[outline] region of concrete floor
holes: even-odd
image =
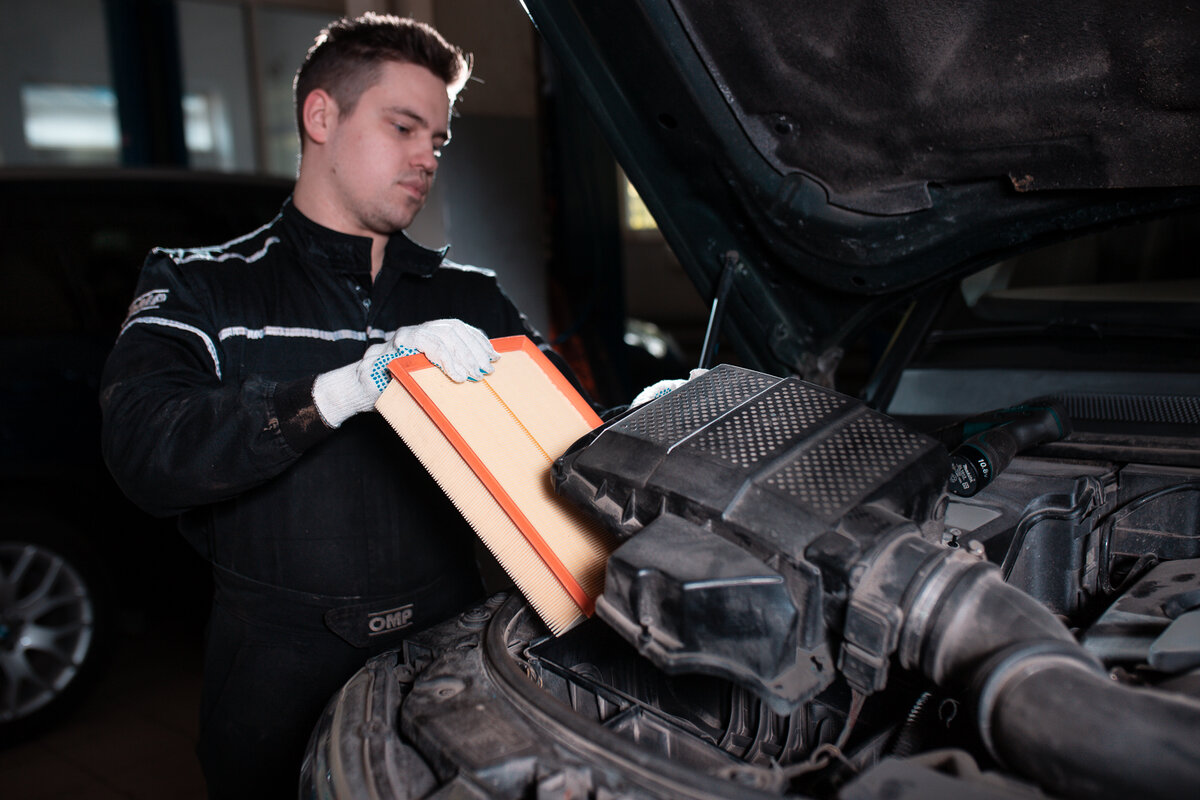
[[[13,800],[199,800],[205,797],[204,782],[194,754],[201,675],[201,633],[192,625],[180,630],[138,635],[126,634],[119,637],[107,669],[82,706],[55,728],[33,740],[0,750],[0,795]]]

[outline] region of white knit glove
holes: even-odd
[[[668,394],[683,385],[690,380],[705,374],[708,370],[704,369],[692,369],[687,379],[668,379],[662,380],[648,386],[638,393],[630,404],[630,409]]]
[[[326,424],[335,429],[352,416],[372,409],[386,385],[387,377],[377,381],[380,371],[375,369],[377,364],[383,365],[398,353],[390,340],[367,348],[362,359],[337,369],[319,374],[314,382],[312,394],[315,406]]]
[[[477,380],[493,371],[492,362],[500,358],[484,332],[459,320],[453,319],[441,319],[398,329],[391,339],[392,346],[398,349],[410,348],[423,353],[453,381]]]
[[[482,331],[458,320],[444,319],[401,328],[387,335],[386,342],[370,346],[360,360],[317,376],[313,388],[313,400],[322,418],[330,427],[337,428],[349,417],[372,409],[390,379],[386,366],[393,358],[422,352],[449,377],[456,382],[474,380],[493,371],[491,362],[499,358],[487,337]]]

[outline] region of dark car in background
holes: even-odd
[[[0,409],[0,741],[11,742],[28,736],[59,718],[82,696],[102,665],[111,636],[119,630],[144,630],[149,624],[200,625],[207,610],[204,566],[177,535],[172,521],[151,519],[127,501],[110,477],[100,457],[98,392],[101,369],[131,302],[141,264],[152,246],[204,246],[226,241],[272,219],[291,190],[289,181],[155,170],[5,169],[0,175]]]
[[[1193,797],[1200,782],[1200,274],[1196,262],[1200,182],[1200,13],[1183,2],[710,3],[699,0],[524,1],[561,74],[577,86],[683,268],[716,310],[724,362],[667,395],[609,421],[558,457],[551,474],[558,493],[596,516],[618,540],[594,618],[553,638],[520,595],[498,596],[370,661],[332,700],[312,739],[301,788],[304,797],[870,798]]]

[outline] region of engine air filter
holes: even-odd
[[[453,383],[422,354],[398,358],[387,365],[394,378],[375,405],[449,497],[553,633],[559,635],[593,612],[595,598],[603,588],[605,563],[613,544],[610,536],[591,519],[553,493],[549,470],[555,457],[601,422],[595,413],[529,339],[521,336],[492,340],[501,357],[492,374],[477,382]]]

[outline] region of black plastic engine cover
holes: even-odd
[[[772,704],[782,712],[789,708],[791,699],[809,695],[824,687],[833,676],[827,653],[818,643],[809,659],[799,660],[798,634],[821,624],[819,617],[805,620],[806,613],[820,613],[820,592],[796,598],[788,580],[743,549],[710,532],[670,514],[664,514],[615,551],[609,559],[604,594],[597,600],[597,613],[664,671],[675,674],[692,672],[723,676],[779,702]]]
[[[940,444],[842,394],[793,378],[786,379],[722,364],[666,396],[632,410],[583,438],[556,462],[553,472],[557,491],[595,514],[618,537],[626,540],[648,526],[646,543],[635,538],[613,553],[598,613],[658,666],[669,672],[695,671],[721,675],[757,691],[777,706],[798,704],[824,688],[834,677],[828,619],[841,613],[852,567],[888,533],[929,523],[944,492],[949,471],[947,453]]]

